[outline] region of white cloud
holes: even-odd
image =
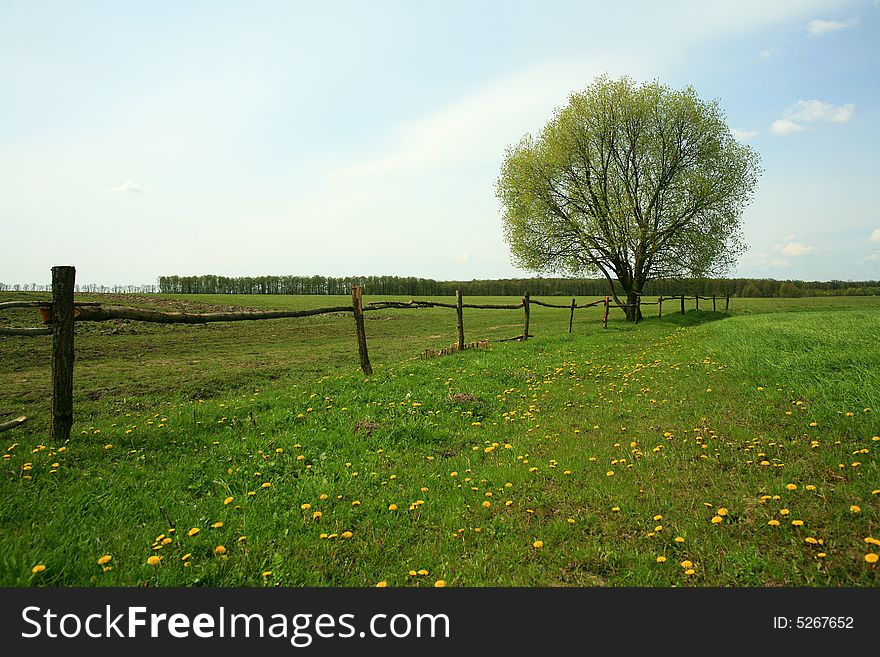
[[[844,22],[829,20],[816,19],[811,21],[807,27],[808,33],[812,36],[821,36],[825,34],[850,28],[860,24],[859,18],[851,18]]]
[[[802,124],[820,121],[828,123],[847,123],[854,115],[856,106],[852,103],[837,106],[815,99],[810,100],[799,100],[787,108],[780,119],[773,122],[770,129],[774,134],[785,135],[808,131],[813,129]]]
[[[845,123],[851,119],[855,111],[855,105],[851,103],[837,106],[814,99],[812,100],[799,100],[785,111],[784,117],[796,121],[821,121],[837,123]]]
[[[811,129],[787,119],[780,119],[773,122],[771,126],[771,132],[775,134],[784,135],[792,134],[809,130]]]
[[[473,255],[470,252],[466,251],[456,258],[457,263],[466,264],[472,262],[474,259]]]
[[[863,258],[862,259],[863,262],[869,262],[880,261],[880,252],[875,252]]]
[[[805,245],[795,242],[791,242],[784,245],[781,249],[783,255],[791,257],[796,257],[810,255],[814,255],[820,253],[826,249],[822,247]]]
[[[133,193],[144,193],[152,190],[152,187],[145,187],[130,180],[126,180],[120,185],[109,190],[110,192]]]
[[[741,130],[736,128],[732,128],[731,131],[735,139],[739,141],[747,141],[753,138],[758,135],[758,132],[753,130]]]
[[[874,230],[871,234],[869,238],[870,241],[874,243],[880,243],[880,228]]]
[[[775,55],[779,50],[774,46],[768,48],[763,50],[759,54],[760,59],[769,59]]]

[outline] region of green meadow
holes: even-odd
[[[424,360],[419,354],[455,342],[455,312],[446,308],[368,312],[366,327],[374,375],[360,373],[351,314],[221,324],[163,325],[120,321],[77,324],[74,434],[64,445],[49,442],[50,337],[0,337],[0,421],[28,414],[28,424],[0,434],[0,585],[9,586],[687,586],[876,586],[880,581],[880,471],[880,297],[826,297],[797,299],[732,299],[729,314],[689,300],[685,316],[675,301],[645,308],[646,320],[631,325],[614,309],[604,330],[600,308],[577,311],[570,336],[567,311],[532,306],[530,341],[497,342],[522,333],[523,311],[464,310],[466,340],[490,339],[490,347]],[[190,312],[230,306],[253,308],[301,308],[350,303],[348,297],[224,296],[137,296],[102,298],[83,295],[77,298]],[[36,326],[35,310],[0,313],[0,326]],[[2,293],[0,300],[47,298],[41,294]],[[465,302],[510,303],[518,299],[479,297]]]

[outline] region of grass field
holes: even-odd
[[[664,303],[664,316],[630,326],[617,310],[604,331],[599,308],[577,312],[573,336],[567,336],[568,311],[532,307],[532,339],[423,361],[418,353],[454,342],[454,311],[440,309],[375,312],[366,323],[374,376],[360,374],[351,315],[193,326],[155,325],[119,322],[78,325],[74,437],[65,445],[48,444],[49,338],[0,337],[0,420],[27,413],[30,423],[0,435],[0,585],[321,586],[429,586],[441,581],[450,586],[877,586],[880,565],[871,561],[880,551],[880,477],[875,456],[880,445],[880,298],[731,299],[731,315],[691,310],[683,317]],[[187,310],[229,304],[245,307],[307,307],[346,302],[343,297],[188,297],[122,299],[129,304]],[[466,338],[495,340],[521,333],[522,311],[465,311]],[[37,325],[34,311],[10,311],[0,316],[1,325]]]

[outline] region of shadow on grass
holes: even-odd
[[[688,310],[683,316],[680,312],[676,313],[664,314],[662,318],[652,317],[647,317],[642,320],[644,322],[650,321],[681,326],[693,326],[730,318],[732,315],[727,312],[695,310]]]

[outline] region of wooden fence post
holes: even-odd
[[[662,307],[663,297],[661,296],[659,297],[658,298],[658,318],[662,318]]]
[[[713,312],[717,311],[716,310],[716,296],[714,293],[712,297],[713,307]]]
[[[683,293],[681,296],[681,314],[684,315],[685,313],[685,297]]]
[[[609,309],[609,299],[606,294],[604,301],[604,310],[603,327],[607,329],[607,324]]]
[[[572,332],[572,329],[574,313],[576,304],[576,302],[575,298],[572,298],[570,315],[569,328],[569,334],[573,333]]]
[[[729,292],[726,296],[725,310],[726,312],[729,308],[729,301],[730,297]]]
[[[366,375],[372,375],[373,371],[369,360],[366,340],[362,299],[362,288],[355,285],[352,289],[352,298],[358,345],[359,355],[361,368]]]
[[[530,310],[530,295],[528,291],[525,291],[522,299],[524,310],[524,319],[523,340],[527,340],[529,336]]]
[[[696,308],[697,311],[699,311],[699,298],[700,300],[699,294],[695,294]]]
[[[459,350],[463,350],[465,345],[463,321],[462,294],[460,290],[456,290],[456,306],[457,324],[458,346]]]
[[[52,357],[52,407],[51,436],[52,444],[57,446],[69,439],[73,420],[73,370],[75,354],[74,349],[74,302],[75,268],[71,266],[58,266],[52,268],[52,325],[53,336]]]

